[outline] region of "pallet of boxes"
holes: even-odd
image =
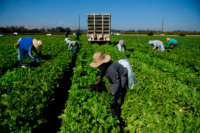
[[[108,13],[100,14],[95,13],[91,14],[87,14],[87,29],[88,43],[92,43],[95,42],[99,43],[101,42],[106,43],[110,43],[111,24],[111,15]]]

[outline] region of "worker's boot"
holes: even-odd
[[[26,64],[25,64],[21,61],[20,60],[19,65],[20,67],[25,68],[26,66]]]
[[[23,68],[27,67],[26,66],[26,64],[22,63],[21,66]]]

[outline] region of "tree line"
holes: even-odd
[[[65,32],[75,32],[79,29],[73,30],[68,27],[62,27],[60,26],[52,28],[27,28],[23,26],[8,26],[6,27],[0,27],[0,34],[11,34],[15,32],[19,33],[20,34],[43,34],[48,33],[59,34],[63,34]],[[122,30],[112,29],[113,34],[114,33],[118,32],[122,34],[139,34],[156,35],[160,34],[171,35],[182,35],[180,36],[189,35],[200,35],[200,32],[198,31],[183,31],[179,30],[175,31],[165,31],[165,32],[153,30]],[[83,33],[86,33],[87,31],[88,30],[84,29],[79,32]]]
[[[167,31],[163,32],[158,30],[114,30],[113,28],[112,32],[117,32],[123,34],[140,34],[155,35],[161,35],[159,34],[163,35],[161,34],[166,35],[178,35],[182,36],[187,35],[200,35],[200,32],[198,31],[185,31],[181,30]]]
[[[61,33],[68,32],[66,31],[70,32],[72,31],[71,28],[67,27],[66,28],[62,27],[48,28],[32,28],[30,29],[23,26],[8,26],[6,27],[0,27],[0,34],[8,34],[16,32],[20,34],[24,34],[28,33],[32,34],[37,33]]]

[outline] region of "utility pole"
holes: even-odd
[[[78,29],[79,33],[80,31],[80,14],[79,17],[78,22],[79,20],[78,24],[79,22]]]
[[[162,27],[161,31],[164,32],[164,18],[162,18],[161,27]]]

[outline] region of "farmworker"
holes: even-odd
[[[168,47],[169,49],[172,45],[173,47],[171,48],[175,48],[178,44],[178,41],[176,39],[170,38],[166,38],[166,39],[168,43]]]
[[[165,49],[162,41],[158,40],[151,40],[150,39],[149,44],[152,45],[154,50],[161,50],[163,52]]]
[[[131,66],[127,60],[125,59],[123,59],[118,62],[113,62],[111,59],[110,55],[107,55],[100,52],[96,52],[93,56],[93,60],[90,64],[91,67],[99,69],[101,73],[100,78],[96,83],[96,85],[99,85],[105,75],[109,80],[111,92],[112,95],[114,100],[113,106],[115,109],[116,113],[119,113],[120,111],[120,107],[123,102],[126,93],[126,89],[129,87],[130,88],[134,86],[133,77],[131,78],[129,73],[132,72]],[[132,83],[130,82],[131,80],[132,82]],[[130,81],[129,79],[130,76]],[[128,64],[130,65],[127,65]]]
[[[40,54],[41,56],[41,50],[42,42],[41,40],[37,40],[31,37],[23,37],[25,38],[20,38],[16,44],[15,44],[18,49],[17,52],[18,50],[18,58],[20,62],[20,65],[23,67],[25,67],[25,64],[22,63],[23,60],[25,55],[27,56],[25,57],[31,58],[36,62],[34,63],[38,63],[40,62],[38,58],[34,57],[31,52],[33,51],[35,52],[37,57],[39,57]]]
[[[69,34],[69,31],[66,31],[65,34],[66,39],[67,38]]]
[[[72,53],[77,53],[79,48],[80,48],[79,44],[75,41],[72,41],[68,39],[70,38],[65,38],[65,40],[64,40],[68,46],[68,50],[72,50],[74,52]]]
[[[77,54],[79,49],[80,49],[80,46],[78,42],[77,41],[73,47],[73,50],[72,48],[73,53]]]
[[[125,52],[125,47],[124,40],[120,40],[118,44],[117,45],[119,51],[121,52]]]
[[[76,40],[79,40],[80,32],[81,31],[77,31],[76,34]]]

